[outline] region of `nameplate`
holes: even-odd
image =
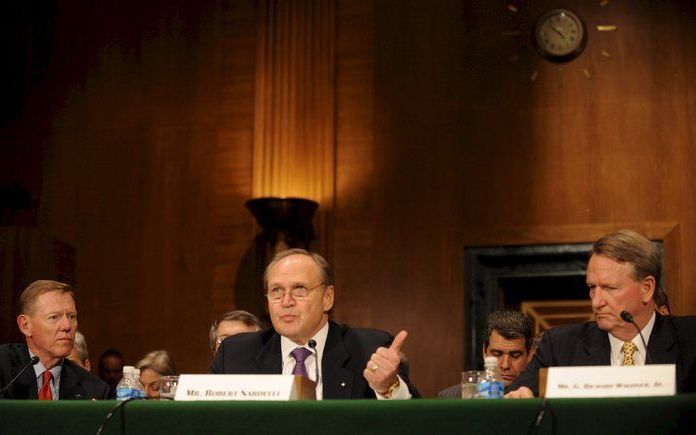
[[[302,376],[284,375],[180,375],[175,397],[176,401],[230,401],[234,400],[249,401],[284,401],[304,399],[311,400],[316,398],[315,383]]]
[[[591,398],[614,397],[665,396],[676,395],[676,368],[674,364],[663,364],[665,365],[621,366],[589,366],[567,367],[548,367],[546,375],[546,383],[545,396],[549,398]]]

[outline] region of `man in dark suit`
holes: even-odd
[[[483,346],[484,357],[493,356],[497,358],[497,367],[507,389],[527,366],[533,354],[533,346],[535,339],[532,328],[532,322],[528,316],[518,311],[508,310],[498,310],[489,314],[487,320],[487,329]],[[462,399],[462,386],[460,382],[439,392],[438,398],[445,399]]]
[[[26,340],[26,344],[8,344],[0,346],[0,386],[4,389],[15,376],[30,363],[33,356],[38,357],[39,361],[27,369],[4,394],[3,398],[14,399],[38,399],[42,400],[75,399],[109,399],[109,386],[98,378],[66,358],[70,353],[73,346],[77,323],[77,313],[74,300],[74,289],[68,285],[54,281],[42,280],[33,283],[26,288],[20,297],[20,314],[17,319],[17,323]]]
[[[259,332],[238,334],[225,339],[220,346],[209,372],[217,374],[300,374],[317,382],[317,397],[328,399],[371,398],[386,399],[406,399],[419,396],[401,365],[400,349],[407,335],[403,330],[393,339],[388,333],[372,329],[360,329],[341,326],[327,319],[334,302],[333,277],[328,263],[320,255],[299,249],[293,249],[277,254],[266,269],[264,277],[270,315],[273,327]],[[316,355],[309,343],[315,344]],[[318,381],[315,373],[320,373]]]
[[[586,280],[596,321],[580,324],[557,327],[546,332],[532,362],[512,386],[517,389],[507,394],[507,398],[523,398],[538,395],[538,368],[556,366],[611,365],[676,364],[678,392],[696,392],[696,344],[692,338],[696,332],[696,318],[663,316],[655,312],[654,293],[660,282],[662,261],[660,251],[647,239],[634,231],[622,230],[603,237],[594,243],[587,270]],[[621,316],[623,310],[631,314],[647,343],[647,352],[634,325],[623,320]]]

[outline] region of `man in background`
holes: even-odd
[[[98,366],[98,371],[99,377],[109,385],[110,389],[110,396],[115,399],[116,396],[116,388],[122,377],[123,373],[124,359],[119,351],[112,349],[108,349],[100,355]]]
[[[506,389],[512,384],[519,375],[527,366],[533,354],[534,336],[532,330],[532,323],[528,316],[518,311],[502,310],[490,313],[487,320],[487,329],[483,345],[484,357],[493,356],[497,358],[497,365]],[[461,382],[443,390],[438,394],[438,398],[449,399],[461,399]]]
[[[28,367],[5,393],[5,398],[16,399],[62,400],[67,399],[107,399],[109,395],[109,387],[103,381],[66,358],[72,350],[77,326],[77,310],[75,305],[74,290],[70,285],[54,281],[42,280],[30,284],[20,296],[20,313],[16,320],[20,330],[25,335],[25,343],[0,345],[0,384],[3,388],[26,367]],[[32,365],[31,361],[36,356],[39,361]]]
[[[679,393],[696,391],[696,343],[693,339],[696,334],[696,318],[663,316],[656,311],[655,293],[661,282],[662,255],[651,241],[634,231],[621,230],[601,238],[593,244],[587,269],[586,280],[596,321],[579,324],[559,326],[546,331],[533,360],[513,385],[514,390],[507,394],[507,398],[528,398],[538,394],[538,372],[541,367],[565,366],[624,365],[643,365],[648,361],[653,364],[676,364],[676,388]],[[624,311],[630,313],[635,324],[624,320],[620,314]],[[638,329],[647,343],[646,350]]]
[[[91,364],[87,347],[86,341],[84,335],[80,331],[76,331],[75,336],[74,345],[70,353],[67,358],[74,362],[76,364],[88,371],[92,370],[91,369]]]
[[[221,342],[227,337],[241,333],[248,332],[257,332],[264,328],[263,322],[258,318],[249,312],[242,310],[235,310],[226,312],[213,322],[210,328],[209,335],[209,343],[213,356],[215,355]]]

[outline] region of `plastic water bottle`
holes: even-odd
[[[478,393],[477,397],[483,399],[501,399],[504,394],[504,384],[502,379],[499,374],[497,366],[497,358],[493,356],[489,356],[484,359],[484,364],[485,370],[483,378],[478,382]]]
[[[123,376],[117,387],[116,392],[117,400],[123,401],[132,398],[144,398],[144,390],[143,392],[139,379],[139,375],[136,379],[136,369],[132,366],[123,366]]]

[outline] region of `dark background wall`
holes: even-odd
[[[457,381],[463,358],[463,249],[473,245],[590,241],[607,231],[629,225],[657,238],[668,237],[668,290],[677,314],[696,314],[696,297],[689,284],[696,279],[696,207],[694,203],[696,119],[696,11],[689,1],[610,1],[606,6],[581,0],[521,2],[517,15],[490,1],[393,1],[337,1],[336,6],[336,141],[335,186],[330,223],[319,236],[332,241],[327,255],[335,266],[338,284],[336,319],[350,324],[411,332],[406,345],[415,382],[427,396]],[[33,206],[17,215],[12,226],[30,226],[74,248],[74,282],[79,290],[80,325],[94,355],[111,346],[122,350],[130,363],[156,347],[170,350],[182,372],[205,372],[210,359],[206,344],[207,326],[218,313],[238,306],[233,290],[248,272],[240,267],[258,229],[243,204],[251,197],[257,16],[254,1],[102,1],[96,2],[3,2],[2,50],[6,59],[0,132],[0,183],[20,182],[33,197]],[[523,40],[502,36],[506,29],[530,29],[534,18],[547,9],[562,6],[578,11],[590,29],[587,49],[581,57],[561,67],[541,60]],[[616,24],[615,32],[597,32],[599,24]],[[17,283],[3,284],[3,296],[17,290]],[[4,326],[13,323],[3,306]]]

